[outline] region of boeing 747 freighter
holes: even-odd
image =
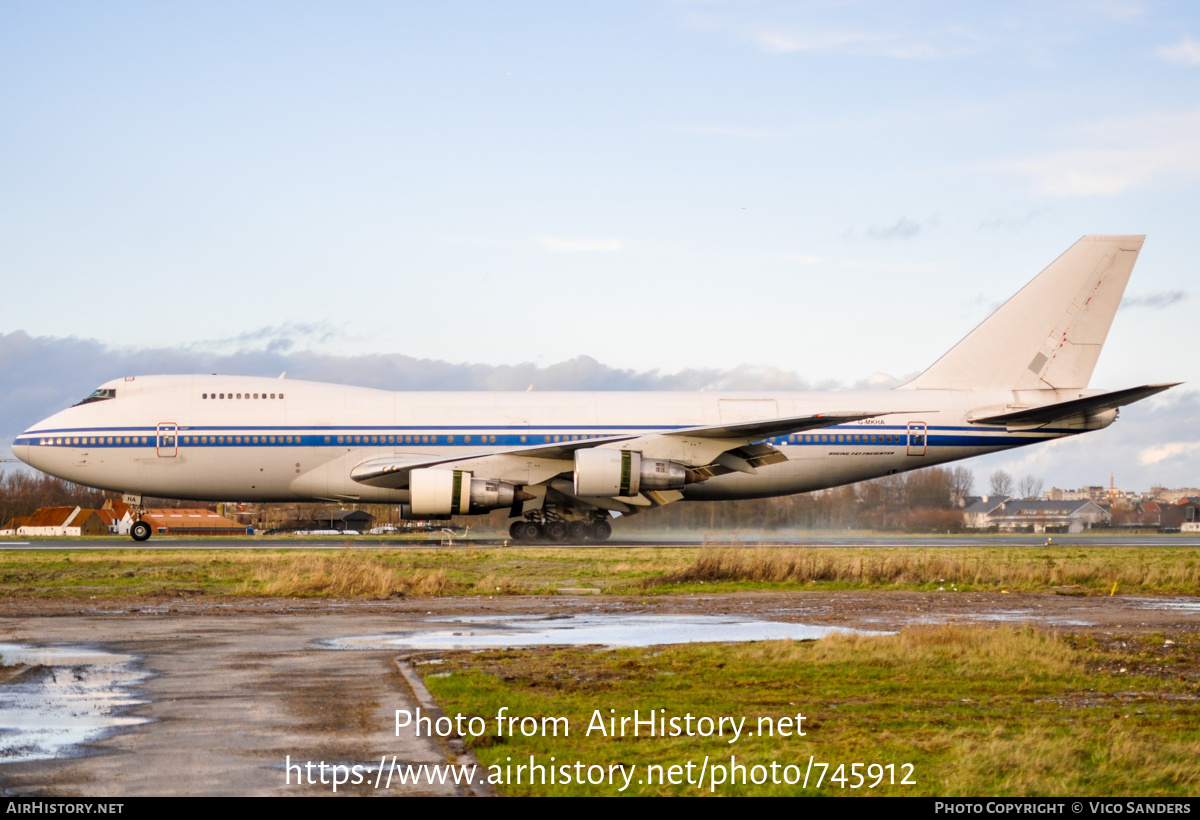
[[[144,495],[213,500],[397,503],[406,519],[510,511],[512,536],[519,540],[604,540],[611,534],[610,513],[631,514],[679,501],[758,498],[807,492],[1100,429],[1117,419],[1118,408],[1168,389],[1173,384],[1152,384],[1107,392],[1087,388],[1144,236],[1087,236],[1080,240],[934,364],[910,382],[889,391],[816,393],[496,392],[396,392],[278,379],[216,375],[132,376],[105,383],[78,404],[34,425],[14,440],[14,455],[39,470],[80,484],[125,493],[137,510]],[[150,538],[151,527],[140,519],[130,531],[136,541]]]

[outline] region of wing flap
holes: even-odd
[[[844,411],[732,423],[715,426],[703,426],[664,431],[664,435],[717,439],[747,439],[751,441],[831,426],[890,414],[896,411]]]

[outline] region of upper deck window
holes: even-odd
[[[99,388],[74,406],[77,406],[103,400],[112,399],[116,398],[116,389],[112,388]]]

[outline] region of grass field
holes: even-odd
[[[1115,583],[1125,593],[1195,595],[1200,588],[1200,549],[1193,547],[996,547],[833,549],[621,548],[579,550],[499,547],[413,550],[244,550],[0,551],[0,597],[94,597],[199,594],[283,597],[365,597],[523,594],[550,594],[564,588],[586,587],[613,594],[660,594],[770,589],[1040,590],[1069,588],[1079,594],[1108,594]]]
[[[1095,639],[1057,637],[1025,629],[945,626],[876,637],[837,635],[805,643],[697,644],[622,650],[556,649],[440,654],[416,663],[445,713],[482,717],[486,730],[467,741],[484,765],[506,770],[505,794],[807,794],[836,795],[893,794],[955,796],[1002,795],[1195,795],[1200,781],[1200,636]],[[746,718],[743,734],[735,743],[729,722],[723,736],[619,737],[602,736],[593,720],[632,715],[634,708],[644,715]],[[515,766],[529,763],[531,755],[537,764],[574,767],[570,772],[612,773],[613,785],[530,784],[528,768],[517,785]],[[498,735],[495,717],[503,706],[508,716],[538,718],[536,736],[524,737],[515,723]],[[792,717],[791,736],[758,736],[759,718]],[[570,735],[541,736],[544,717],[567,717]],[[794,736],[796,714],[804,714],[805,737]],[[807,770],[810,786],[771,781],[799,780]],[[675,785],[668,781],[672,766],[679,766]],[[821,762],[830,764],[818,789]]]

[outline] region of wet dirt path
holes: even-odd
[[[331,785],[286,783],[285,759],[377,767],[381,756],[407,763],[445,764],[453,751],[443,743],[415,737],[410,728],[395,736],[394,711],[419,705],[395,663],[396,651],[333,650],[321,643],[330,639],[445,628],[447,619],[463,615],[536,616],[637,613],[727,615],[873,630],[889,630],[941,622],[1029,624],[1057,632],[1116,634],[1192,631],[1200,628],[1200,600],[1085,597],[1039,594],[874,592],[802,592],[642,597],[556,597],[460,598],[388,601],[322,601],[198,599],[100,603],[83,607],[79,603],[21,600],[0,602],[0,642],[45,645],[85,645],[138,655],[140,667],[152,675],[137,690],[147,702],[128,711],[151,722],[116,732],[67,759],[0,763],[0,789],[8,794],[113,796],[175,794],[216,795],[331,794]],[[338,794],[462,794],[454,785],[375,789],[369,776],[362,785],[339,787]]]

